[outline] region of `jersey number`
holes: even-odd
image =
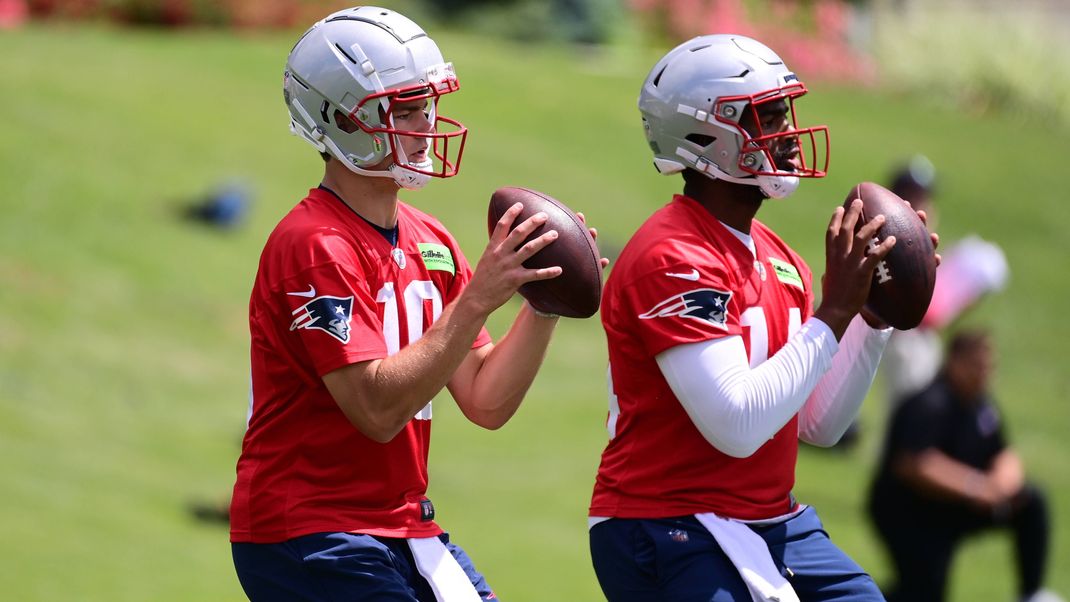
[[[408,344],[412,344],[422,337],[424,330],[424,301],[431,301],[432,322],[438,319],[442,311],[443,300],[440,292],[432,281],[411,281],[406,287],[403,293]],[[400,351],[400,322],[402,318],[394,283],[385,283],[376,296],[376,302],[384,304],[383,321],[383,333],[388,355],[392,355]],[[431,401],[414,417],[420,420],[430,420],[432,415]]]
[[[753,369],[768,359],[768,327],[764,309],[760,306],[754,306],[745,310],[740,317],[741,326],[749,328],[749,366]],[[796,307],[790,307],[788,315],[788,336],[789,338],[801,327],[801,310]]]

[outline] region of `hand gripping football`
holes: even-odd
[[[513,228],[538,212],[545,212],[549,219],[526,239],[525,243],[550,230],[558,231],[558,238],[524,262],[525,267],[531,269],[559,266],[564,270],[558,277],[525,283],[518,290],[537,311],[573,318],[586,318],[592,316],[599,308],[602,286],[602,271],[599,251],[586,225],[564,204],[545,194],[530,189],[515,187],[503,187],[495,191],[490,200],[488,214],[488,231],[492,232],[499,219],[515,203],[520,202],[525,207],[514,221]]]
[[[862,215],[857,228],[880,213],[887,218],[870,244],[871,249],[891,235],[896,237],[896,244],[874,272],[872,284],[865,306],[889,325],[900,330],[909,330],[919,325],[929,306],[935,285],[936,271],[935,250],[928,230],[913,208],[891,191],[875,183],[865,181],[853,187],[845,200],[844,206],[848,207],[856,197],[863,201]]]

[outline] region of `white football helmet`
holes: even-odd
[[[288,56],[283,82],[284,98],[291,116],[291,131],[313,145],[318,151],[329,153],[353,171],[362,175],[393,178],[402,188],[422,188],[433,177],[450,177],[457,173],[468,129],[458,122],[438,115],[438,101],[441,96],[460,89],[452,64],[445,62],[437,46],[417,24],[395,11],[365,5],[336,12],[313,25],[298,41]],[[396,127],[393,112],[397,103],[427,100],[428,131],[401,130]],[[408,160],[398,136],[426,139],[429,145],[428,160],[415,163]],[[387,169],[369,169],[389,158],[393,161]],[[432,155],[441,163],[436,170]]]
[[[771,49],[753,39],[737,35],[708,35],[695,38],[674,48],[655,65],[643,84],[638,103],[648,141],[655,155],[654,164],[661,174],[673,174],[691,168],[712,178],[742,184],[758,186],[767,197],[784,198],[794,192],[801,177],[823,177],[827,171],[829,155],[829,139],[827,126],[797,128],[794,100],[807,92],[806,88]],[[787,102],[787,130],[762,132],[759,107],[772,102]],[[757,135],[751,135],[740,124],[747,110],[753,118]],[[776,152],[791,154],[798,147],[797,166],[788,165]]]

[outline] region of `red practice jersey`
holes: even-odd
[[[321,376],[345,365],[387,357],[420,337],[469,281],[472,273],[455,240],[437,220],[403,203],[398,205],[398,238],[396,246],[326,189],[314,189],[278,225],[265,244],[250,301],[252,387],[247,431],[244,438],[231,505],[231,541],[273,543],[312,533],[346,531],[393,537],[421,537],[441,534],[426,496],[431,410],[430,401],[389,444],[376,443],[352,426],[324,385]],[[491,342],[484,328],[472,348]]]
[[[798,445],[798,418],[794,418],[750,457],[739,459],[721,453],[703,437],[671,390],[654,357],[673,346],[730,336],[742,336],[752,369],[774,354],[810,314],[812,305],[811,273],[804,261],[767,227],[755,220],[750,231],[756,254],[693,199],[678,195],[638,230],[621,254],[607,282],[600,311],[607,338],[610,368],[609,442],[602,456],[590,510],[592,517],[655,518],[711,512],[731,518],[757,519],[783,515],[794,507],[791,496]]]

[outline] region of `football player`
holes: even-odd
[[[468,420],[492,430],[512,417],[537,372],[557,321],[524,305],[506,336],[494,345],[483,326],[489,314],[508,300],[522,283],[557,277],[562,268],[525,269],[522,262],[558,237],[554,230],[521,244],[547,217],[539,213],[509,230],[522,207],[518,204],[503,214],[473,272],[452,235],[434,218],[398,200],[398,189],[419,189],[433,179],[456,175],[467,131],[462,124],[439,114],[440,98],[459,90],[458,78],[434,42],[415,22],[386,8],[360,7],[339,11],[314,24],[289,52],[282,87],[293,132],[319,150],[326,162],[322,181],[280,221],[265,244],[250,300],[252,386],[248,419],[230,511],[233,560],[243,589],[252,600],[323,600],[472,601],[496,599],[484,578],[436,522],[434,507],[426,495],[433,397],[446,386]]]
[[[835,443],[851,421],[870,386],[890,331],[873,316],[860,317],[875,267],[896,242],[892,237],[866,251],[884,216],[860,224],[861,201],[835,209],[826,232],[826,262],[820,306],[814,311],[810,269],[799,255],[755,217],[766,199],[791,196],[802,178],[824,177],[828,161],[828,131],[824,126],[802,128],[796,121],[795,103],[808,89],[772,50],[757,41],[738,35],[709,35],[685,42],[660,59],[643,83],[638,103],[656,169],[663,174],[682,174],[684,191],[646,220],[626,246],[606,284],[601,311],[608,344],[610,371],[609,443],[603,453],[590,508],[590,542],[594,569],[609,601],[883,600],[871,577],[831,542],[814,510],[792,496],[799,439],[824,447]]]

